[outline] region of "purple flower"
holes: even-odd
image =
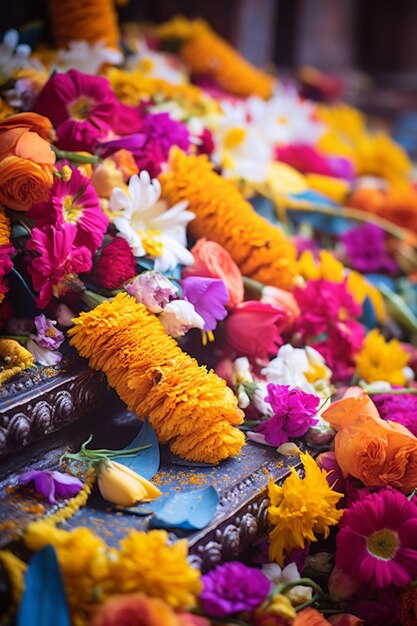
[[[274,413],[273,417],[260,423],[254,431],[263,433],[267,442],[271,445],[278,446],[292,438],[296,438],[301,436],[306,433],[310,426],[318,421],[313,417],[316,415],[319,402],[319,397],[285,385],[268,384],[267,388],[268,394],[264,400],[270,403]]]
[[[272,586],[271,582],[259,569],[248,567],[239,562],[230,562],[219,566],[201,578],[204,586],[200,597],[200,601],[205,612],[212,617],[222,617],[243,611],[251,611],[260,605],[266,598]]]
[[[37,334],[30,334],[31,339],[37,343],[40,347],[51,350],[56,350],[64,342],[64,336],[62,332],[55,327],[57,322],[46,318],[45,315],[42,314],[35,317],[34,320]]]
[[[204,330],[211,331],[215,329],[218,320],[222,320],[226,317],[227,313],[225,306],[229,300],[229,292],[223,280],[203,277],[197,277],[191,276],[181,281],[184,298],[193,304],[196,311],[205,320]]]
[[[386,250],[385,239],[385,233],[379,226],[369,223],[353,228],[342,234],[340,238],[345,247],[351,268],[366,273],[382,272],[395,273],[398,269],[396,262],[389,256]]]
[[[388,393],[372,396],[372,399],[375,404],[382,419],[392,421],[400,424],[407,428],[417,437],[417,396],[412,394],[397,395]]]
[[[51,504],[57,503],[55,496],[66,498],[72,497],[80,491],[83,485],[79,479],[69,474],[57,471],[41,470],[33,470],[22,475],[19,479],[19,484],[26,484],[33,481],[35,486],[36,491],[48,499]]]

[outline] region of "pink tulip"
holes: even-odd
[[[277,348],[282,342],[280,334],[288,324],[288,312],[282,307],[257,301],[246,301],[235,307],[231,312],[226,322],[226,331],[227,341],[232,349],[239,355],[265,360],[271,355],[277,354]]]

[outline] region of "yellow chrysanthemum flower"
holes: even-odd
[[[216,34],[204,20],[189,21],[185,18],[174,18],[174,20],[157,28],[155,33],[159,38],[168,40],[173,39],[182,42],[178,53],[193,73],[210,75],[220,87],[237,96],[244,97],[256,95],[266,99],[271,96],[273,85],[273,78],[247,61],[229,44],[223,38]]]
[[[243,274],[264,284],[291,290],[296,273],[295,248],[279,228],[270,224],[256,213],[231,181],[224,179],[213,171],[213,166],[205,155],[197,156],[189,156],[174,146],[170,151],[169,170],[160,177],[163,191],[163,197],[174,204],[182,200],[188,200],[188,209],[196,215],[189,227],[192,235],[196,238],[204,237],[221,245],[227,250]]]
[[[243,422],[243,413],[238,407],[235,395],[222,379],[182,351],[175,340],[167,334],[159,319],[133,298],[124,293],[120,293],[111,301],[106,301],[88,313],[81,313],[80,317],[73,320],[75,326],[67,332],[72,337],[71,342],[83,357],[88,357],[91,368],[102,370],[123,401],[142,419],[147,416],[161,443],[169,443],[171,450],[185,459],[214,463],[239,453],[245,439],[243,434],[235,426]]]
[[[357,370],[360,377],[368,383],[379,381],[385,381],[394,385],[404,385],[407,379],[404,372],[409,360],[409,356],[397,339],[391,339],[388,343],[378,329],[373,329],[366,337],[362,348],[356,357]]]
[[[314,542],[318,540],[314,534],[323,534],[325,538],[329,535],[329,527],[338,523],[343,514],[343,510],[337,510],[336,506],[343,494],[334,491],[330,488],[326,477],[328,473],[318,467],[314,459],[307,453],[301,453],[300,458],[303,464],[305,472],[304,478],[300,478],[295,469],[291,467],[291,473],[282,486],[276,485],[271,478],[268,487],[270,502],[268,509],[268,519],[273,528],[269,535],[270,544],[269,558],[276,561],[283,567],[285,555],[290,553],[294,548],[303,548],[306,540]]]
[[[8,217],[6,216],[4,208],[0,206],[0,246],[8,244],[10,240],[10,234],[11,230],[10,227],[10,223]]]
[[[120,542],[119,558],[112,565],[112,573],[118,592],[125,593],[140,591],[148,596],[160,598],[176,609],[183,609],[195,605],[196,598],[202,589],[199,570],[191,567],[187,560],[188,548],[187,540],[183,539],[169,545],[167,532],[163,530],[155,530],[148,532],[134,530]]]

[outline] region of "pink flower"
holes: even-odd
[[[162,274],[153,270],[144,272],[135,278],[126,288],[127,292],[135,298],[138,302],[143,304],[151,313],[160,313],[169,302],[177,297],[178,290],[176,286],[172,283]]]
[[[1,246],[0,247],[0,294],[5,294],[8,290],[8,286],[5,277],[11,270],[13,266],[13,263],[10,257],[13,254],[14,250],[13,246],[10,244],[6,244]],[[0,301],[3,299],[0,295]]]
[[[345,179],[351,182],[354,178],[355,174],[353,163],[349,159],[338,157],[328,157],[322,154],[313,146],[306,144],[288,144],[290,145],[280,146],[276,149],[276,155],[277,159],[289,165],[303,173],[310,173],[339,178]]]
[[[32,237],[26,246],[29,251],[34,252],[37,256],[29,261],[28,271],[32,279],[34,289],[39,292],[36,301],[39,308],[44,308],[50,301],[53,296],[59,297],[71,290],[72,284],[77,282],[77,274],[89,271],[92,266],[92,259],[90,250],[86,246],[74,247],[74,243],[77,232],[76,225],[65,223],[58,228],[49,225],[39,228],[35,227],[32,231]]]
[[[336,540],[336,566],[360,582],[368,583],[375,588],[386,588],[392,585],[405,588],[417,575],[417,506],[403,494],[388,488],[368,496],[345,511]]]
[[[74,242],[74,246],[86,246],[93,254],[101,244],[109,222],[101,208],[99,198],[95,189],[89,179],[85,176],[75,167],[71,167],[72,174],[69,181],[56,179],[49,193],[49,201],[35,204],[27,214],[36,221],[36,226],[41,227],[47,225],[59,226],[66,223],[76,225],[76,234]]]
[[[300,314],[300,311],[297,303],[292,293],[286,291],[273,286],[265,286],[262,291],[260,302],[267,303],[285,308],[287,312],[289,325],[292,325]]]
[[[129,245],[122,237],[114,237],[103,249],[100,257],[95,266],[95,275],[96,281],[99,285],[108,289],[120,289],[125,282],[133,278],[136,274],[136,261]]]
[[[328,588],[330,596],[337,601],[345,600],[353,596],[357,591],[359,587],[359,583],[357,579],[344,572],[336,566],[334,566],[330,574],[328,581]]]
[[[247,301],[240,304],[233,309],[226,321],[226,331],[227,341],[232,349],[239,355],[260,359],[266,361],[270,355],[275,354],[278,346],[282,343],[280,334],[286,327],[288,323],[288,314],[284,308],[257,301]]]
[[[314,418],[320,401],[318,397],[304,392],[286,385],[282,385],[268,384],[267,388],[268,394],[264,400],[270,403],[274,414],[271,418],[260,423],[255,429],[256,432],[264,433],[266,442],[271,445],[278,446],[286,442],[290,439],[299,437],[306,433],[310,426],[318,422]]]
[[[81,73],[77,70],[73,69],[64,74],[56,72],[48,81],[40,94],[36,104],[35,111],[44,115],[52,121],[57,133],[59,147],[66,150],[84,150],[92,151],[100,139],[104,138],[112,128],[114,118],[119,108],[119,104],[110,87],[109,81],[104,78]]]

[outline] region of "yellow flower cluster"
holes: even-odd
[[[126,294],[120,293],[111,301],[106,301],[88,313],[83,313],[74,320],[74,327],[67,332],[72,337],[71,341],[82,357],[87,357],[92,368],[102,370],[123,401],[141,418],[147,416],[161,443],[169,443],[171,450],[185,459],[196,461],[215,462],[238,454],[244,442],[244,435],[233,426],[243,423],[243,412],[238,408],[235,396],[222,379],[182,351],[174,339],[167,335],[160,321],[141,304]]]
[[[197,156],[188,156],[174,146],[170,151],[169,170],[160,177],[164,197],[173,204],[186,199],[189,204],[189,208],[196,216],[189,225],[190,231],[195,238],[204,237],[221,245],[228,251],[238,266],[242,274],[265,284],[288,290],[292,288],[296,272],[295,249],[282,232],[257,214],[231,181],[224,179],[213,171],[213,166],[205,155]]]
[[[130,72],[116,68],[109,68],[106,75],[117,98],[122,102],[131,106],[136,106],[142,101],[152,99],[156,102],[172,101],[178,103],[188,115],[202,116],[220,112],[216,101],[205,94],[201,89],[194,85],[186,83],[172,84],[162,79],[146,75],[139,70]]]
[[[354,108],[342,104],[330,107],[318,106],[317,113],[319,118],[325,123],[328,128],[318,142],[318,148],[326,154],[343,156],[353,159],[358,175],[372,175],[379,176],[391,181],[401,181],[410,177],[412,165],[404,150],[393,141],[383,132],[372,134],[368,132],[365,123],[365,118]]]
[[[8,104],[6,102],[3,98],[0,97],[0,120],[1,120],[15,113],[15,109]]]
[[[119,594],[139,591],[162,600],[174,608],[180,610],[193,606],[202,587],[199,570],[192,568],[187,561],[187,543],[185,539],[169,544],[167,531],[155,530],[147,532],[132,530],[120,543],[120,549],[111,548],[89,528],[79,527],[69,531],[53,528],[44,522],[34,522],[27,527],[25,534],[25,544],[35,552],[50,543],[55,549],[62,574],[68,603],[71,611],[72,621],[75,626],[83,626],[91,615],[103,601],[112,596]]]
[[[117,15],[113,5],[113,0],[79,0],[75,3],[71,0],[49,0],[49,13],[53,37],[57,48],[64,47],[74,39],[75,32],[77,40],[82,40],[92,43],[101,41],[114,48],[118,47],[120,36]]]
[[[0,386],[6,381],[15,375],[33,366],[34,362],[33,355],[16,341],[11,339],[0,338],[0,362],[3,360],[4,364],[0,366]]]
[[[273,85],[272,77],[255,67],[245,59],[221,37],[213,31],[204,20],[189,21],[183,17],[176,17],[171,21],[155,29],[156,34],[160,39],[182,41],[179,52],[183,60],[192,73],[208,75],[212,77],[217,84],[228,92],[241,97],[256,95],[266,99],[271,96]]]
[[[368,297],[374,309],[376,317],[380,321],[384,321],[386,317],[386,312],[383,298],[379,290],[373,285],[363,276],[359,273],[353,270],[348,270],[346,275],[344,266],[331,252],[324,250],[320,250],[318,262],[314,257],[311,251],[306,250],[300,256],[298,263],[298,272],[306,281],[323,279],[341,284],[347,274],[347,289],[357,303],[362,305],[366,297]]]
[[[295,469],[291,467],[291,474],[285,481],[282,487],[276,485],[271,478],[268,487],[270,503],[268,510],[269,521],[273,528],[269,535],[270,543],[269,558],[276,561],[283,567],[285,554],[289,554],[294,548],[303,548],[306,540],[311,541],[318,541],[314,533],[323,534],[325,538],[329,535],[329,527],[337,524],[343,514],[342,510],[337,510],[336,506],[343,494],[334,491],[330,488],[326,478],[327,472],[319,468],[314,459],[307,453],[301,453],[300,458],[304,466],[305,474],[304,478],[300,478]]]
[[[404,385],[407,379],[404,373],[404,369],[407,365],[409,360],[409,356],[396,338],[386,343],[385,339],[377,328],[368,333],[365,339],[363,347],[356,357],[357,370],[360,377],[369,383],[379,381],[385,381],[394,385]]]
[[[4,612],[0,618],[0,624],[10,624],[12,615],[18,606],[24,591],[24,578],[27,567],[23,561],[8,550],[0,550],[0,562],[7,572],[11,584],[12,594],[12,605],[5,615]]]

